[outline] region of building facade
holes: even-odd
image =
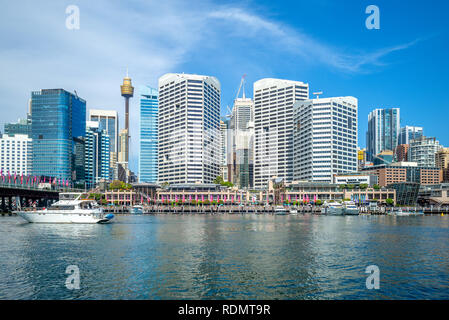
[[[220,175],[221,154],[220,147],[220,110],[221,88],[220,82],[215,77],[190,74],[170,74],[163,75],[159,80],[159,107],[158,116],[159,120],[158,135],[159,139],[158,152],[158,182],[163,183],[193,183],[197,182],[210,183]]]
[[[140,94],[140,144],[139,167],[139,182],[155,183],[158,179],[158,92],[156,89],[146,86],[141,86],[139,94]]]
[[[434,167],[421,167],[415,162],[400,162],[387,165],[378,166],[365,171],[378,176],[379,186],[387,186],[396,183],[411,182],[418,183],[422,185],[439,184],[442,178],[442,174],[441,169]]]
[[[224,181],[229,181],[228,172],[228,138],[230,137],[229,132],[228,125],[229,121],[227,120],[220,120],[220,150],[221,154],[220,167],[220,174]]]
[[[4,134],[9,135],[21,134],[22,135],[27,135],[31,138],[31,116],[32,115],[28,114],[26,119],[18,119],[18,121],[14,123],[6,123],[4,126]]]
[[[89,120],[94,121],[99,123],[99,129],[105,130],[108,135],[110,139],[110,179],[114,179],[114,171],[116,164],[118,155],[119,147],[119,119],[118,112],[114,110],[105,110],[89,109]]]
[[[87,188],[93,188],[101,180],[110,180],[110,138],[105,129],[101,129],[100,122],[88,121],[86,125],[85,152],[85,177]]]
[[[332,98],[313,99],[297,102],[294,106],[294,151],[293,155],[294,163],[294,170],[293,177],[295,181],[301,181],[332,182],[334,175],[343,173],[356,172],[358,167],[357,138],[357,123],[358,101],[353,97],[336,97]]]
[[[442,147],[437,139],[423,136],[422,137],[415,139],[411,141],[408,153],[408,159],[410,162],[414,162],[418,163],[418,166],[425,167],[436,167],[435,156],[436,154]]]
[[[287,182],[291,182],[293,178],[293,106],[295,102],[305,100],[309,98],[309,85],[303,82],[287,80],[266,78],[256,81],[253,88],[254,94],[254,126],[255,130],[254,149],[254,187],[257,189],[266,189],[270,180],[275,176]]]
[[[0,138],[0,169],[5,176],[7,173],[19,175],[27,175],[31,174],[32,165],[31,161],[32,157],[32,139],[26,134],[19,134],[11,135],[3,134]]]
[[[423,136],[423,129],[422,127],[410,126],[405,126],[400,129],[400,131],[398,139],[398,145],[405,144],[409,145],[411,141],[415,139],[419,138]]]
[[[407,144],[400,144],[396,147],[395,152],[395,158],[396,162],[407,162],[408,160],[408,153],[409,145]]]
[[[435,158],[436,166],[442,170],[442,182],[447,183],[449,183],[449,148],[442,148],[435,154]]]
[[[400,108],[391,108],[389,109],[374,109],[368,116],[368,128],[366,140],[367,148],[367,157],[369,161],[373,161],[376,155],[385,150],[389,150],[394,151],[398,143],[398,139],[400,128]]]
[[[62,89],[41,89],[43,90],[31,92],[31,122],[33,146],[32,169],[32,174],[38,176],[45,176],[58,178],[71,181],[73,172],[72,166],[75,146],[74,138],[85,135],[86,127],[86,101],[81,98],[77,95]]]

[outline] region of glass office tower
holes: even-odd
[[[140,96],[140,145],[139,168],[139,182],[156,182],[158,178],[158,92],[156,89],[146,86],[141,86],[139,94]]]
[[[102,129],[99,122],[92,121],[88,121],[86,127],[85,150],[85,175],[87,187],[92,189],[101,179],[108,181],[110,177],[110,139],[106,130]]]
[[[376,109],[371,112],[368,117],[368,128],[366,141],[367,147],[367,161],[373,161],[376,156],[382,151],[387,150],[394,151],[398,144],[398,140],[400,128],[400,108],[390,108],[388,109]]]
[[[32,170],[33,175],[53,177],[72,181],[73,167],[73,154],[75,154],[75,142],[74,138],[84,136],[86,128],[86,101],[76,95],[62,89],[44,89],[32,92],[31,96],[32,122],[31,128],[33,143]]]

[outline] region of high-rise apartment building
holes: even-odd
[[[423,129],[422,127],[410,126],[405,126],[400,129],[400,131],[398,139],[398,145],[405,144],[410,144],[411,141],[415,139],[419,138],[423,136]]]
[[[436,166],[442,170],[442,182],[447,183],[449,182],[449,148],[441,148],[436,154],[435,156]]]
[[[99,122],[89,121],[86,124],[85,153],[85,177],[87,188],[93,188],[100,180],[104,180],[108,181],[110,178],[110,138],[105,129],[102,129]]]
[[[86,101],[79,97],[76,93],[74,94],[62,89],[41,89],[43,90],[31,92],[31,126],[33,151],[32,164],[32,174],[38,176],[45,176],[54,177],[71,181],[73,172],[73,157],[75,153],[75,138],[85,135],[86,127]]]
[[[293,177],[295,181],[316,181],[332,183],[334,174],[348,173],[357,171],[358,160],[357,143],[357,123],[358,101],[355,97],[333,97],[307,100],[296,102],[294,106],[294,172]]]
[[[220,145],[220,101],[221,89],[220,82],[215,77],[190,74],[175,74],[171,73],[163,75],[159,80],[159,107],[158,116],[159,120],[158,137],[158,181],[172,183],[212,183],[220,173],[221,156]]]
[[[228,125],[229,121],[228,120],[222,121],[224,120],[220,120],[220,153],[221,151],[220,158],[221,156],[220,165],[220,174],[225,182],[229,180],[228,175],[228,168],[227,164],[228,154],[228,140],[229,132]]]
[[[395,152],[395,160],[398,162],[407,162],[408,160],[408,153],[409,145],[407,144],[400,144],[396,147]]]
[[[31,174],[31,170],[32,140],[28,135],[24,134],[19,134],[11,135],[3,134],[0,138],[0,169],[4,175],[9,172],[10,174],[25,175]]]
[[[439,141],[434,138],[422,136],[422,137],[415,139],[410,142],[410,146],[408,152],[408,160],[411,162],[415,162],[421,167],[435,167],[436,165],[435,158],[435,154],[443,147],[439,143]]]
[[[375,156],[381,152],[381,151],[388,150],[394,151],[398,143],[398,139],[400,128],[400,108],[390,108],[388,109],[374,109],[368,116],[368,128],[366,140],[367,148],[367,158],[369,161],[373,161]]]
[[[158,92],[156,89],[146,86],[141,86],[139,94],[140,96],[140,145],[139,168],[139,182],[149,182],[153,183],[157,182],[158,176]]]
[[[309,85],[303,82],[277,79],[265,78],[254,83],[254,122],[255,130],[254,163],[254,186],[258,189],[264,189],[268,187],[268,182],[274,177],[285,180],[283,182],[291,182],[293,178],[293,105],[295,102],[308,99],[309,95]]]

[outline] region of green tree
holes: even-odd
[[[390,206],[394,205],[394,200],[390,198],[387,198],[386,200],[386,204]]]
[[[110,182],[109,188],[112,190],[120,189],[123,188],[124,183],[122,181],[118,180],[114,180],[111,184]]]
[[[322,201],[321,200],[317,200],[316,203],[316,205],[320,206],[321,204],[322,206]]]
[[[374,184],[373,187],[375,190],[379,190],[380,188],[381,187],[377,184]]]
[[[368,188],[368,184],[360,184],[359,187],[361,190],[364,190]]]

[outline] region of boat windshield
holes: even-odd
[[[53,205],[47,209],[51,210],[73,210],[76,208],[72,205]]]
[[[98,207],[97,203],[93,201],[85,201],[80,204],[80,208],[83,209],[90,209]]]

